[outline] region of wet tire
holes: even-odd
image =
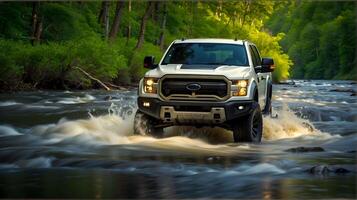
[[[137,135],[144,135],[151,136],[156,138],[160,138],[163,137],[163,128],[156,128],[155,125],[157,125],[158,121],[152,117],[145,114],[138,110],[135,115],[134,122],[134,134]]]
[[[253,142],[257,143],[261,142],[262,135],[263,129],[263,122],[262,113],[260,107],[258,103],[256,103],[252,106],[254,107],[252,113],[247,116],[242,117],[236,120],[232,126],[234,141],[235,142]]]
[[[272,100],[272,85],[273,84],[269,83],[267,89],[268,89],[267,92],[267,96],[265,106],[263,110],[263,114],[266,115],[270,115],[272,111],[271,98]]]

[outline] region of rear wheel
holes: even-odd
[[[155,127],[158,123],[158,120],[150,116],[145,114],[138,110],[136,113],[134,120],[134,134],[137,135],[145,135],[152,136],[158,138],[164,137],[163,136],[163,128],[159,128]]]
[[[263,120],[261,111],[260,107],[258,103],[256,103],[252,106],[254,107],[252,113],[247,116],[242,117],[236,120],[232,126],[233,132],[234,142],[260,142],[262,137],[263,127]]]

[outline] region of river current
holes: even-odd
[[[6,93],[0,94],[0,197],[13,198],[209,198],[262,198],[266,199],[287,198],[356,198],[357,97],[352,95],[357,86],[355,82],[347,81],[311,81],[295,80],[293,84],[273,85],[273,112],[278,118],[264,117],[264,130],[262,144],[233,143],[231,132],[218,128],[205,128],[173,127],[165,129],[166,138],[158,139],[150,137],[133,135],[133,115],[136,110],[136,89],[125,91],[49,91]]]

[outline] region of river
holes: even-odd
[[[160,139],[132,135],[133,115],[136,109],[136,91],[49,91],[6,93],[0,94],[0,197],[5,198],[200,198],[262,198],[266,199],[287,198],[356,198],[357,98],[347,91],[356,88],[356,84],[349,81],[308,81],[296,80],[294,85],[273,85],[273,109],[278,118],[265,117],[263,139],[261,144],[233,144],[231,133],[222,129],[178,127],[165,129],[166,138]],[[298,147],[307,147],[304,149],[293,149]]]

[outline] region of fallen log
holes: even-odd
[[[105,84],[113,88],[115,88],[121,90],[127,90],[127,88],[113,84],[108,82],[104,82]]]
[[[87,72],[81,68],[77,66],[75,68],[79,70],[89,78],[92,80],[96,81],[98,83],[104,88],[108,91],[112,90],[111,89],[101,81],[98,79],[94,77]]]

